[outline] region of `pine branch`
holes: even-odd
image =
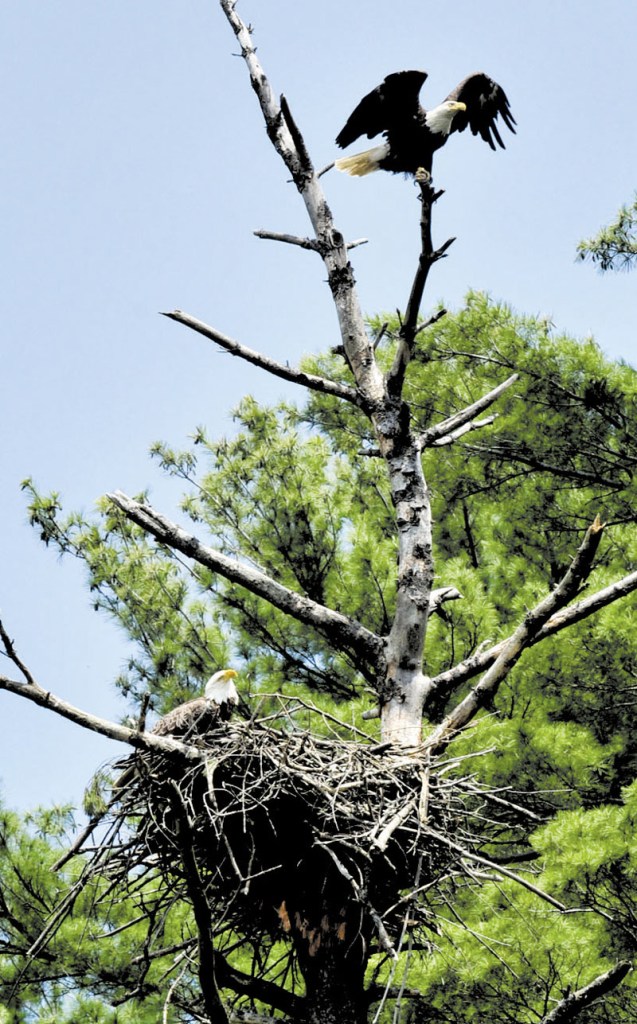
[[[361,397],[355,388],[312,374],[282,364],[240,343],[194,317],[180,310],[174,310],[163,315],[197,332],[220,346],[231,354],[261,368],[278,377],[316,391],[343,399],[357,406],[363,405]]]
[[[587,531],[583,541],[565,575],[551,593],[526,615],[523,621],[504,644],[501,651],[482,679],[433,731],[426,740],[426,746],[436,753],[441,752],[458,732],[462,730],[495,695],[500,685],[525,650],[554,613],[564,606],[577,592],[592,570],[593,561],[601,540],[603,525],[597,516]]]
[[[568,908],[545,891],[536,886],[523,876],[518,874],[488,858],[474,853],[451,840],[445,835],[429,827],[429,832],[437,841],[461,854],[462,858],[476,862],[495,871],[499,874],[510,879],[551,905],[559,911],[566,912]]]
[[[566,996],[550,1013],[542,1018],[539,1024],[565,1024],[575,1019],[582,1011],[596,1000],[616,988],[632,969],[632,963],[628,961],[621,961],[608,971],[600,975],[587,985]]]
[[[265,574],[208,547],[150,506],[137,501],[120,492],[116,492],[107,496],[126,516],[161,543],[184,554],[206,568],[245,588],[287,614],[329,636],[331,643],[340,650],[354,650],[367,660],[374,662],[380,657],[383,647],[383,640],[358,622],[284,586]]]

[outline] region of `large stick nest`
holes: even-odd
[[[458,846],[475,850],[479,846],[471,823],[484,798],[470,775],[462,775],[460,759],[430,763],[424,758],[368,745],[357,739],[330,739],[303,732],[283,733],[268,723],[233,721],[198,739],[203,751],[201,762],[187,762],[178,755],[136,754],[123,764],[135,769],[120,798],[118,816],[129,831],[118,855],[116,844],[109,859],[109,873],[128,873],[136,866],[155,863],[172,886],[187,890],[193,852],[199,880],[214,916],[232,920],[233,928],[244,934],[279,936],[301,932],[311,942],[317,928],[337,933],[352,916],[389,951],[404,918],[407,897],[415,888],[425,892],[434,880],[457,870],[462,861]],[[424,902],[410,899],[409,913],[426,925],[432,914]]]

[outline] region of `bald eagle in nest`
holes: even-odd
[[[228,720],[239,701],[239,696],[234,683],[237,673],[234,669],[225,669],[214,674],[207,682],[203,696],[184,703],[175,708],[158,721],[151,733],[157,735],[170,736],[188,741],[206,733],[220,723]]]
[[[227,721],[239,702],[239,696],[234,681],[238,673],[231,668],[216,672],[208,681],[203,696],[181,704],[161,718],[151,730],[152,735],[170,736],[188,743],[205,736],[219,724]],[[138,775],[138,765],[137,758],[131,765],[131,758],[118,763],[124,768],[112,787],[118,794],[130,784]]]
[[[419,103],[419,93],[427,77],[427,72],[411,70],[388,75],[380,85],[361,100],[336,139],[337,145],[343,149],[363,135],[371,138],[382,133],[386,141],[366,151],[335,160],[335,168],[351,175],[362,176],[379,169],[394,172],[403,172],[427,180],[431,177],[433,153],[445,144],[450,134],[469,127],[474,135],[479,134],[494,151],[497,145],[505,148],[496,123],[498,114],[509,129],[515,133],[515,124],[506,95],[499,85],[483,73],[474,73],[463,80],[442,103],[426,111]]]

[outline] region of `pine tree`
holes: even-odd
[[[138,728],[106,723],[59,700],[33,678],[3,627],[4,649],[24,681],[0,677],[0,686],[135,747],[130,788],[117,789],[119,765],[89,786],[90,825],[62,858],[52,848],[68,821],[58,813],[21,826],[6,817],[0,912],[5,1002],[18,1021],[43,1010],[59,1020],[211,1020],[284,1018],[304,1024],[360,1024],[364,1021],[629,1021],[636,1015],[629,967],[635,946],[633,814],[636,754],[632,718],[635,658],[630,609],[620,598],[636,589],[633,491],[635,372],[606,361],[595,344],[555,335],[549,325],[473,294],[457,313],[419,317],[427,275],[451,244],[433,247],[431,217],[438,195],[429,183],[418,183],[422,251],[403,316],[366,323],[360,314],[349,257],[286,101],[276,102],[233,0],[220,0],[241,47],[270,134],[307,207],[316,240],[282,239],[317,252],[324,262],[341,329],[340,348],[297,369],[267,359],[178,310],[169,316],[243,358],[310,390],[307,404],[265,408],[249,397],[239,405],[234,435],[215,442],[199,428],[188,451],[157,442],[152,451],[164,469],[186,485],[182,514],[193,526],[173,523],[140,496],[109,495],[93,517],[64,513],[60,499],[26,482],[32,520],[45,542],[85,563],[94,607],[114,617],[130,637],[132,655],[118,683],[140,718]],[[240,663],[244,716],[196,744],[145,731],[147,703],[159,714],[195,694],[213,669]]]

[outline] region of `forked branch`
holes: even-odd
[[[536,635],[531,638],[527,646],[532,646],[556,634],[562,630],[592,615],[618,600],[637,590],[637,570],[612,584],[573,604],[554,613]],[[425,705],[425,712],[428,704],[434,699],[438,701],[494,663],[511,639],[510,637],[489,648],[477,652],[461,663],[431,679]]]
[[[510,387],[518,380],[518,374],[513,374],[505,381],[473,403],[427,430],[421,435],[420,442],[423,449],[440,443],[450,436],[456,435],[459,430],[469,424],[474,417],[488,408]],[[485,425],[473,423],[474,426]]]
[[[524,620],[505,643],[500,653],[481,680],[470,692],[446,717],[427,739],[426,744],[433,752],[440,753],[457,733],[464,728],[496,693],[500,685],[525,650],[554,613],[571,600],[591,572],[594,558],[601,540],[603,524],[597,516],[587,531],[583,541],[565,575],[552,592],[525,616]]]

